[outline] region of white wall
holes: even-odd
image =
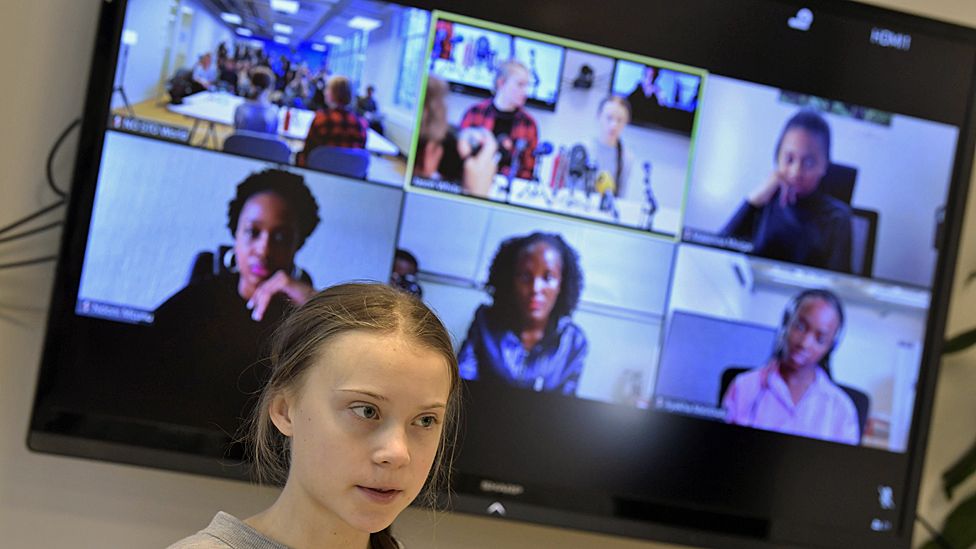
[[[232,53],[235,35],[223,21],[202,7],[200,3],[191,0],[184,2],[184,6],[191,7],[194,11],[189,46],[189,56],[187,64],[191,66],[203,53],[211,53],[213,66],[217,68],[217,49],[220,42],[225,42]]]
[[[40,547],[160,547],[203,526],[216,508],[246,516],[271,503],[274,492],[235,482],[27,452],[24,442],[38,366],[54,266],[48,265],[0,271],[0,447],[0,526],[5,546],[14,549]],[[0,2],[0,50],[19,54],[0,57],[0,70],[20,76],[0,108],[5,125],[0,129],[0,163],[4,168],[4,189],[0,207],[0,220],[6,223],[53,201],[42,179],[46,153],[63,126],[80,114],[100,0],[52,0],[44,2]],[[448,515],[434,521],[425,513],[409,509],[398,522],[399,531],[412,549],[438,548],[493,549],[535,549],[541,547],[620,549],[649,549],[663,545],[463,515]],[[976,406],[971,395],[976,383],[976,355],[972,353],[946,359],[938,388],[934,422],[919,508],[921,514],[937,524],[949,509],[939,487],[939,473],[969,446],[976,429]],[[968,0],[934,0],[923,5],[915,0],[872,0],[881,4],[976,25],[976,5]],[[954,333],[976,324],[975,289],[963,289],[958,281],[948,331]],[[46,235],[3,248],[3,258],[35,257],[56,253],[57,235]],[[968,216],[958,271],[964,274],[976,268],[976,216]],[[70,179],[74,139],[70,139],[54,165],[56,178],[63,183]],[[969,210],[976,208],[976,198],[970,198]]]
[[[213,16],[194,0],[184,0],[182,6],[192,10],[192,25],[188,37],[170,36],[170,5],[168,1],[152,0],[130,0],[128,16],[124,23],[124,29],[134,30],[138,36],[137,43],[130,48],[123,82],[121,73],[122,57],[120,53],[115,85],[123,85],[128,99],[132,105],[152,99],[161,99],[160,95],[165,92],[164,84],[179,68],[191,68],[202,53],[211,52],[215,67],[217,45],[224,40],[232,51],[235,34],[219,19]],[[188,57],[184,67],[169,67],[169,74],[161,74],[166,58],[167,48],[184,41],[188,43]],[[112,109],[123,107],[122,95],[116,94],[112,101]],[[176,22],[177,33],[181,32],[182,14]]]
[[[131,106],[156,97],[161,78],[161,72],[165,59],[166,48],[168,47],[170,6],[168,2],[161,2],[157,0],[134,0],[128,4],[132,7],[124,23],[124,29],[137,32],[137,43],[129,47],[124,78],[121,73],[123,52],[127,46],[122,46],[123,50],[120,54],[116,75],[116,85],[123,86]],[[122,107],[124,103],[120,94],[113,95],[112,109]]]
[[[400,35],[401,13],[396,13],[391,9],[386,11],[388,15],[378,29],[370,32],[362,75],[356,95],[364,95],[367,86],[372,84],[375,88],[376,100],[380,110],[384,116],[384,134],[399,147],[404,154],[408,154],[416,118],[416,110],[406,108],[394,102],[399,77],[404,42]]]

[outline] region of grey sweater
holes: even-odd
[[[196,534],[176,542],[167,549],[289,549],[289,547],[267,537],[230,514],[221,511],[217,513],[208,526]],[[396,544],[402,549],[403,545],[397,541]]]
[[[172,545],[167,549],[289,549],[288,547],[266,537],[237,518],[227,513],[220,511],[205,529]]]

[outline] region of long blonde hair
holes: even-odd
[[[271,373],[253,413],[248,433],[254,476],[261,483],[283,485],[287,478],[290,462],[289,440],[272,423],[268,409],[274,397],[285,391],[296,391],[304,382],[305,376],[323,347],[338,334],[356,330],[385,334],[400,334],[418,345],[436,352],[445,359],[451,380],[443,429],[440,442],[421,499],[435,509],[438,495],[447,491],[456,442],[459,413],[460,380],[457,361],[449,333],[441,321],[422,301],[410,294],[379,283],[348,283],[331,287],[317,294],[285,318],[273,336],[270,358]],[[371,537],[372,547],[387,547],[388,529]]]

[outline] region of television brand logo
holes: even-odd
[[[901,33],[897,33],[887,29],[872,28],[870,35],[870,43],[881,47],[892,48],[903,51],[908,51],[911,46],[911,35]]]
[[[498,493],[511,496],[517,496],[523,494],[525,490],[522,485],[498,482],[487,480],[482,480],[479,486],[481,491],[488,492]]]
[[[788,26],[793,29],[803,31],[808,31],[814,19],[813,12],[807,8],[800,8],[795,15],[788,20]]]

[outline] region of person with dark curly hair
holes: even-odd
[[[555,391],[570,395],[575,395],[588,349],[587,339],[581,329],[571,320],[584,284],[577,253],[559,234],[537,233],[510,238],[501,244],[492,262],[486,285],[493,297],[493,304],[479,306],[459,354],[459,368],[463,379],[497,382],[538,391]]]
[[[295,265],[295,255],[319,223],[318,206],[302,176],[277,169],[268,169],[250,175],[239,184],[227,210],[227,227],[234,239],[233,246],[210,260],[210,254],[201,254],[189,283],[163,303],[154,313],[154,328],[169,368],[180,368],[183,383],[230,396],[232,390],[241,399],[259,387],[260,379],[246,380],[240,375],[262,357],[262,346],[288,308],[304,304],[315,291],[310,277]],[[243,404],[242,399],[233,416],[223,418],[232,433]],[[231,409],[225,404],[214,405],[215,414]]]

